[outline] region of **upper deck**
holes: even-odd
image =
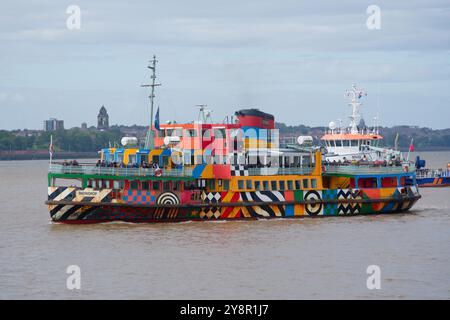
[[[202,177],[198,172],[197,166],[189,167],[185,166],[180,168],[168,168],[159,170],[152,168],[134,168],[102,167],[91,164],[73,165],[65,165],[54,163],[49,166],[49,173],[53,175],[80,175],[99,176],[122,177],[145,177],[149,178],[153,177],[160,178],[180,178],[193,179]],[[375,175],[391,176],[394,175],[406,175],[415,174],[415,168],[411,167],[405,168],[397,166],[381,166],[359,165],[327,165],[323,167],[325,176],[342,175],[368,176]],[[308,166],[290,167],[244,167],[249,176],[274,176],[311,175],[315,167]],[[212,171],[219,168],[223,174],[211,176],[210,178],[232,178],[234,166],[228,165],[210,165]],[[202,170],[205,171],[204,165]]]
[[[145,168],[139,168],[101,167],[89,164],[75,165],[65,165],[53,163],[49,167],[49,174],[56,175],[82,175],[99,176],[122,177],[175,178],[204,178],[198,174],[200,167],[205,171],[205,165],[190,167],[184,166],[180,168],[167,168],[163,169]],[[263,176],[286,175],[310,175],[314,168],[312,167],[303,166],[301,167],[266,167],[258,168],[244,167],[248,176]],[[214,173],[214,169],[220,169],[222,174],[211,176],[208,178],[230,178],[233,176],[232,172],[235,166],[225,165],[208,165]]]

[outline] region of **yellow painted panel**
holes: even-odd
[[[201,174],[201,178],[214,178],[213,169],[213,165],[209,164],[207,165],[206,165],[202,173]]]

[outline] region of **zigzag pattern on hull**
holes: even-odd
[[[338,214],[357,214],[361,212],[361,204],[356,202],[351,203],[345,202],[340,202],[339,201],[337,211],[338,209]],[[361,190],[343,189],[339,189],[337,195],[338,200],[362,200],[362,194]]]

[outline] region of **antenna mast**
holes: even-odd
[[[352,85],[352,89],[346,91],[346,96],[350,98],[350,102],[349,104],[352,108],[352,113],[350,116],[350,129],[352,134],[357,134],[358,132],[358,125],[361,118],[360,107],[362,103],[358,101],[363,95],[367,96],[367,93],[361,89],[356,87],[356,85]]]
[[[200,105],[195,105],[200,108],[199,109],[198,121],[202,121],[204,123],[208,123],[208,118],[211,124],[212,122],[212,114],[211,116],[212,110],[207,109],[207,105],[205,104],[198,104]]]
[[[149,128],[147,132],[145,143],[145,149],[150,149],[154,148],[154,137],[153,124],[154,118],[153,120],[154,109],[155,87],[162,85],[160,84],[156,84],[156,63],[158,62],[155,55],[153,55],[153,60],[151,60],[149,65],[148,66],[149,69],[152,70],[151,80],[151,84],[140,85],[142,86],[140,87],[151,87],[151,92],[150,97],[149,95],[151,105],[150,112],[150,124]]]

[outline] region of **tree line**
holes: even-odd
[[[13,131],[0,130],[0,151],[37,150],[48,149],[50,140],[50,135],[53,135],[53,145],[55,151],[90,152],[95,152],[110,145],[120,145],[121,138],[126,135],[122,129],[128,128],[115,126],[105,131],[99,131],[94,129],[84,130],[76,128],[51,132],[43,132],[27,136],[22,136]],[[380,128],[380,132],[384,139],[382,144],[387,147],[394,147],[396,136],[399,135],[399,145],[400,149],[407,150],[413,138],[415,150],[450,150],[450,129],[436,130],[428,128],[423,128],[404,126],[397,126],[390,128]],[[316,143],[320,143],[320,137],[324,134],[327,129],[326,127],[309,127],[304,125],[292,126],[288,126],[282,123],[277,123],[276,126],[280,131],[280,137],[297,137],[301,135],[312,135]],[[134,127],[132,128],[139,131],[145,132],[145,127]]]
[[[59,130],[51,132],[41,132],[38,134],[26,136],[21,136],[9,131],[0,130],[0,151],[35,150],[48,149],[50,142],[50,136],[53,135],[53,147],[55,151],[90,152],[99,150],[110,145],[119,144],[123,134],[117,127],[107,131],[87,130],[83,130],[79,128],[73,128],[66,130]]]

